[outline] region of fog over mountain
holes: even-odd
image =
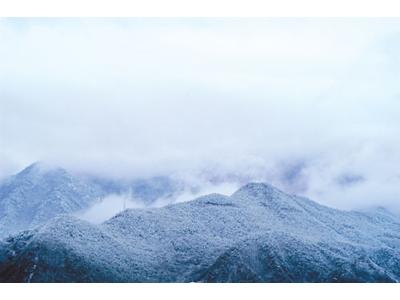
[[[34,228],[47,222],[56,217],[63,215],[71,215],[90,222],[96,224],[106,221],[122,211],[128,209],[158,208],[174,203],[179,203],[192,200],[197,197],[217,192],[230,194],[238,188],[235,184],[227,181],[221,182],[215,182],[211,178],[192,181],[183,178],[165,177],[159,177],[139,178],[131,180],[118,180],[71,173],[60,167],[53,167],[41,162],[37,162],[25,168],[15,175],[5,179],[0,184],[0,239],[4,238],[22,231]]]
[[[36,161],[63,168],[72,174],[82,174],[119,181],[158,177],[183,178],[209,192],[210,181],[232,192],[249,181],[265,181],[291,192],[306,196],[326,205],[346,209],[382,206],[400,211],[400,117],[400,58],[400,20],[393,19],[148,19],[0,19],[0,177],[4,180]]]
[[[97,226],[71,216],[60,216],[35,229],[19,233],[0,242],[0,282],[400,282],[400,235],[400,218],[384,209],[378,209],[368,212],[346,212],[322,206],[308,199],[287,194],[267,184],[251,183],[242,187],[230,196],[211,194],[183,203],[166,206],[162,208],[127,209]]]

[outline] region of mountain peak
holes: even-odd
[[[64,169],[39,162],[30,165],[15,175],[9,178],[0,188],[0,238],[11,233],[15,233],[23,229],[32,228],[58,215],[72,213],[86,208],[104,194],[100,187],[88,183],[81,179],[70,174]]]
[[[21,171],[18,174],[17,172],[17,176],[22,175],[28,175],[30,174],[39,172],[42,168],[41,167],[43,163],[38,161],[39,162],[35,162],[26,167]]]
[[[50,176],[60,175],[64,176],[68,174],[67,171],[60,167],[54,166],[52,166],[40,161],[33,163],[18,173],[16,175],[17,178],[33,178],[40,177],[44,175],[52,175]]]
[[[299,212],[301,209],[297,203],[292,195],[286,194],[286,193],[271,185],[266,183],[248,183],[232,195],[231,198],[240,203],[244,206],[261,206],[270,210],[282,216],[287,217],[289,212]]]
[[[245,185],[238,190],[232,195],[233,197],[244,196],[257,198],[262,197],[270,197],[275,194],[285,194],[277,188],[267,183],[252,182]]]

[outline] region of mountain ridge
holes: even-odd
[[[95,225],[68,216],[64,216],[36,229],[4,241],[0,253],[0,281],[25,282],[29,280],[33,282],[189,282],[194,281],[215,282],[397,282],[400,278],[400,218],[392,219],[388,217],[341,211],[322,206],[310,200],[287,194],[269,185],[251,184],[230,196],[214,194],[201,197],[188,202],[168,205],[161,208],[128,209],[99,225]]]
[[[107,196],[114,195],[128,195],[148,205],[163,197],[168,197],[181,191],[182,186],[167,177],[157,177],[145,179],[138,179],[127,182],[120,182],[73,174],[61,167],[48,165],[42,162],[37,162],[28,166],[16,174],[5,179],[0,182],[0,239],[23,230],[31,229],[50,220],[54,217],[64,214],[77,214],[87,210]]]

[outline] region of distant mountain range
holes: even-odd
[[[119,181],[90,176],[82,176],[72,175],[62,168],[58,167],[47,167],[40,163],[34,163],[15,175],[2,181],[0,185],[0,239],[12,234],[40,225],[59,215],[76,213],[86,210],[106,196],[112,194],[128,194],[145,204],[150,204],[163,197],[169,197],[183,189],[181,184],[166,177],[157,177],[127,181]]]
[[[323,206],[305,198],[287,194],[267,184],[261,183],[249,183],[230,196],[213,194],[180,204],[172,204],[164,207],[126,210],[100,225],[94,225],[67,215],[57,217],[40,226],[5,239],[0,245],[0,281],[5,282],[398,282],[400,278],[400,218],[381,208],[367,213],[341,211]],[[75,205],[81,207],[103,192],[74,181],[74,196],[89,193],[84,203]],[[55,198],[58,193],[52,192],[49,203],[64,197]],[[73,207],[65,204],[59,207]],[[14,190],[18,190],[14,182]]]

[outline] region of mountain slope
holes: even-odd
[[[40,163],[34,163],[15,175],[0,183],[0,239],[12,234],[38,226],[59,215],[82,212],[98,202],[107,195],[114,194],[128,195],[148,206],[160,198],[172,197],[175,193],[179,193],[183,189],[182,185],[166,177],[158,177],[126,181],[116,181],[85,176],[72,175],[62,168],[49,168]]]
[[[75,212],[89,207],[95,200],[104,195],[101,188],[74,177],[61,168],[48,169],[39,163],[35,163],[26,168],[16,175],[11,177],[0,185],[0,238],[12,233],[16,233],[38,225],[43,223],[58,215],[62,214]]]
[[[98,226],[67,216],[58,218],[43,226],[8,239],[0,246],[0,281],[21,282],[186,282],[194,281],[219,282],[392,282],[400,280],[400,219],[395,216],[378,211],[373,213],[345,212],[325,207],[305,198],[288,195],[268,185],[251,183],[245,186],[229,197],[215,194],[202,197],[189,202],[172,205],[162,208],[127,210]]]

